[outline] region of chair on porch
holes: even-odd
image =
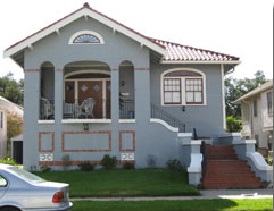
[[[49,100],[45,98],[41,98],[42,106],[41,113],[42,111],[42,118],[45,119],[52,119],[54,115],[53,110],[54,110],[53,105],[54,104],[51,104]]]
[[[93,111],[94,105],[96,104],[96,100],[92,98],[88,98],[88,99],[83,100],[82,104],[79,106],[78,113],[78,117],[83,117],[87,118],[89,117],[94,118]]]

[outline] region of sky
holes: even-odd
[[[273,78],[273,10],[274,0],[169,0],[167,1],[159,0],[48,0],[14,0],[10,1],[1,1],[0,6],[0,20],[1,32],[0,47],[1,53],[11,45],[38,31],[83,6],[84,2],[88,2],[93,9],[95,9],[142,34],[158,39],[182,44],[197,48],[215,51],[232,55],[240,58],[241,64],[237,66],[231,76],[237,78],[253,78],[257,70],[263,70],[266,78]],[[17,80],[24,77],[24,71],[15,62],[8,58],[3,58],[3,54],[0,58],[0,77],[4,76],[11,72]]]

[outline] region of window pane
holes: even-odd
[[[195,102],[202,102],[201,94],[202,93],[199,92],[195,93]]]
[[[166,92],[165,95],[165,102],[168,103],[172,102],[172,93],[168,92]]]
[[[175,92],[174,94],[173,92],[173,102],[176,103],[180,103],[181,101],[181,93],[179,93]]]
[[[191,92],[187,92],[186,95],[186,102],[193,102],[193,94]]]

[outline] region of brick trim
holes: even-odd
[[[145,68],[139,67],[141,68],[134,68],[134,70],[139,71],[150,71],[150,68]]]
[[[122,152],[135,152],[135,131],[133,130],[120,130],[119,133],[119,151]],[[123,134],[132,134],[132,142],[133,148],[131,149],[124,149],[123,146]]]
[[[39,73],[40,71],[40,69],[24,69],[24,72],[27,73]]]
[[[52,166],[58,167],[62,167],[66,165],[67,166],[78,166],[78,164],[80,164],[84,162],[89,162],[95,165],[101,166],[100,163],[102,161],[98,160],[76,160],[74,161],[69,161],[67,165],[67,162],[65,165],[64,161],[39,161],[39,166],[49,166],[54,167]],[[126,163],[131,163],[135,164],[135,161],[127,161],[117,160],[117,164],[118,166],[122,166]]]
[[[39,132],[39,152],[54,152],[55,150],[55,133],[53,132]],[[51,149],[49,150],[43,150],[42,147],[42,135],[45,135],[43,134],[48,134],[46,135],[50,134],[52,139],[51,141],[52,143]]]
[[[97,130],[99,131],[94,131],[78,132],[63,132],[62,134],[61,147],[61,151],[64,152],[111,152],[111,131],[107,130]],[[99,134],[107,134],[108,136],[108,143],[109,149],[105,150],[65,150],[65,135],[67,135],[68,134]]]

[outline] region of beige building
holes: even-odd
[[[258,87],[254,90],[244,95],[233,103],[241,104],[242,117],[242,121],[243,127],[241,133],[242,137],[249,139],[255,139],[257,142],[257,148],[266,148],[270,151],[273,151],[273,80],[269,80],[269,81],[262,85]]]
[[[23,109],[18,105],[9,101],[6,99],[0,96],[0,158],[6,157],[7,155],[7,121],[8,113],[10,113],[10,115],[15,115],[23,117]]]

